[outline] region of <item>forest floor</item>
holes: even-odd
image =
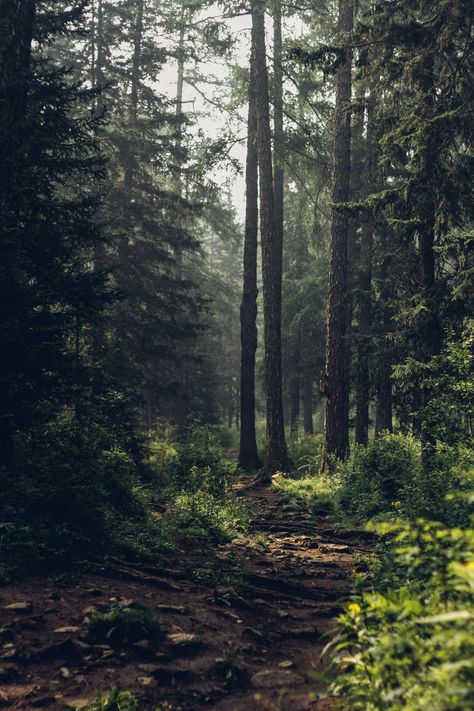
[[[325,666],[320,657],[341,606],[351,592],[352,575],[359,553],[370,552],[373,542],[367,533],[337,529],[324,513],[315,516],[288,506],[277,492],[270,489],[241,487],[240,495],[252,513],[252,533],[264,533],[266,545],[255,545],[255,539],[237,539],[227,544],[199,547],[182,546],[182,551],[139,562],[110,559],[105,563],[84,565],[73,574],[51,577],[36,577],[0,589],[0,706],[15,709],[50,709],[81,708],[94,701],[98,692],[108,693],[114,688],[131,691],[146,707],[182,711],[210,708],[222,711],[247,711],[265,709],[272,711],[328,710],[335,708],[334,700],[312,701],[309,695],[320,687],[314,676]],[[162,620],[163,634],[153,640],[139,633],[124,642],[116,628],[100,645],[89,637],[87,622],[92,607],[104,611],[117,603],[132,609],[153,608]]]

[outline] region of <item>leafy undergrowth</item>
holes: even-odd
[[[110,553],[129,558],[138,558],[151,552],[173,550],[182,539],[223,542],[247,532],[248,514],[232,494],[230,485],[234,471],[230,464],[223,459],[221,447],[215,435],[206,427],[192,427],[183,443],[150,443],[148,458],[138,465],[112,437],[97,426],[85,426],[73,419],[55,423],[23,436],[17,444],[16,456],[10,466],[0,468],[0,489],[4,492],[0,500],[0,583],[36,571],[66,569],[79,560],[94,558]],[[166,513],[160,516],[154,515],[157,508]]]
[[[374,584],[369,592],[361,591],[340,617],[341,632],[336,644],[334,662],[336,678],[330,691],[349,700],[351,709],[370,711],[423,711],[430,708],[442,711],[466,711],[474,706],[474,536],[473,519],[470,528],[447,528],[441,524],[419,519],[412,523],[379,525],[378,530],[382,537],[383,550]]]
[[[142,711],[143,707],[132,693],[125,691],[114,690],[110,695],[106,696],[99,695],[94,703],[83,708],[83,711]],[[153,711],[166,711],[168,705],[155,706]]]
[[[306,451],[295,470],[304,476],[291,477],[280,475],[274,478],[274,486],[289,502],[313,512],[328,508],[339,521],[351,520],[374,531],[379,535],[378,557],[365,561],[367,572],[356,575],[356,593],[340,617],[338,636],[326,647],[332,658],[333,679],[328,693],[345,699],[351,709],[365,711],[423,711],[428,708],[444,711],[464,711],[474,707],[474,522],[472,515],[474,473],[471,451],[461,444],[454,448],[438,447],[428,472],[422,465],[420,442],[412,436],[386,433],[367,447],[356,447],[347,461],[338,465],[334,475],[320,475],[317,470],[318,450],[311,457]]]

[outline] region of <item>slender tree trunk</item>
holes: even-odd
[[[386,431],[391,432],[393,427],[392,420],[392,381],[390,375],[390,363],[382,363],[377,386],[376,404],[375,425],[375,437],[377,438],[381,433]]]
[[[382,341],[378,347],[377,359],[376,398],[375,423],[375,439],[384,431],[391,432],[393,415],[392,392],[393,387],[391,375],[393,357],[387,343],[387,336],[392,328],[391,317],[387,305],[392,295],[389,280],[390,267],[386,258],[383,258],[380,270],[380,282],[381,286],[379,298],[382,311],[381,323]],[[385,255],[389,249],[389,244],[386,236],[380,235],[381,249]]]
[[[176,95],[176,117],[181,117],[183,110],[184,69],[185,65],[185,54],[184,50],[185,36],[185,27],[186,11],[184,7],[181,12],[181,22],[179,34],[177,53],[177,72]],[[178,133],[178,138],[176,142],[177,156],[177,174],[176,185],[178,196],[183,197],[182,168],[180,154],[182,150],[182,132],[180,127]],[[178,240],[174,249],[176,278],[182,279],[183,273],[183,253],[182,246]]]
[[[257,119],[257,134],[260,187],[260,221],[262,253],[265,351],[265,378],[267,441],[264,473],[267,479],[276,471],[288,471],[288,462],[284,429],[282,395],[281,328],[282,245],[275,230],[275,223],[269,107],[268,82],[266,59],[264,13],[264,2],[260,0],[252,0],[252,36],[255,49],[255,76]]]
[[[257,449],[255,427],[255,358],[257,346],[257,255],[258,233],[258,167],[256,142],[257,126],[255,87],[255,70],[254,51],[252,47],[250,66],[248,101],[248,126],[246,176],[246,206],[244,248],[243,291],[240,312],[241,336],[240,415],[241,419],[239,457],[239,466],[247,472],[261,467]]]
[[[314,435],[313,418],[313,385],[310,371],[307,365],[304,365],[302,373],[302,377],[301,381],[302,387],[303,420],[303,425],[304,433],[310,435]]]
[[[351,345],[352,331],[353,303],[352,292],[349,288],[347,297],[346,314],[345,345],[344,354],[344,371],[343,375],[344,379],[343,402],[343,407],[342,411],[343,415],[342,425],[343,441],[343,448],[346,456],[349,456],[350,444],[349,440],[350,420],[351,390],[351,371],[352,349]],[[349,230],[355,235],[355,226]]]
[[[138,99],[143,35],[144,0],[137,0],[136,4],[134,30],[130,93],[129,118],[129,129],[133,138],[136,129],[136,124],[138,113]],[[124,221],[125,225],[124,234],[119,245],[119,260],[121,265],[127,264],[132,225],[131,213],[134,189],[134,159],[129,143],[125,157],[124,170],[124,178],[125,210]]]
[[[419,86],[424,98],[424,113],[427,120],[425,152],[420,180],[423,190],[418,207],[418,214],[421,224],[418,233],[421,286],[421,296],[427,311],[423,316],[420,331],[420,360],[425,363],[429,362],[433,356],[439,353],[442,343],[442,335],[439,314],[439,297],[436,292],[436,264],[435,241],[437,204],[436,199],[436,166],[442,143],[442,133],[430,120],[435,113],[434,99],[435,72],[432,58],[429,58],[420,69],[419,78]],[[423,463],[425,470],[430,470],[437,441],[421,420],[420,424]],[[423,408],[429,403],[431,396],[431,388],[425,384],[421,386],[421,407]]]
[[[295,336],[295,340],[292,361],[292,371],[290,383],[290,438],[295,440],[298,436],[300,413],[300,393],[301,371],[301,333],[298,327],[298,332]]]
[[[184,72],[185,64],[185,30],[187,11],[184,6],[181,10],[177,52],[176,103],[175,113],[178,119],[182,117],[183,109]],[[177,386],[174,404],[174,417],[179,436],[183,436],[185,431],[187,408],[187,391],[184,387],[185,375],[182,360],[182,356],[179,352],[176,363]],[[183,168],[181,155],[182,151],[182,130],[179,126],[175,145],[177,157],[176,163],[175,189],[179,198],[183,198],[183,183],[182,176]],[[180,282],[183,278],[183,248],[178,238],[174,246],[174,276]],[[182,227],[184,218],[180,217],[177,226]]]
[[[345,430],[345,417],[344,398],[345,380],[344,375],[346,363],[345,353],[347,280],[348,216],[337,206],[349,199],[351,132],[351,121],[349,105],[351,98],[351,70],[352,52],[347,48],[344,60],[338,70],[336,90],[334,161],[332,199],[331,247],[329,277],[326,353],[326,390],[324,440],[322,470],[326,469],[330,465],[333,458],[342,459],[347,455],[347,434]],[[338,27],[341,40],[347,42],[353,26],[353,0],[339,0],[339,16]]]
[[[283,108],[282,33],[281,0],[274,0],[273,7],[273,89],[274,123],[273,166],[274,219],[274,240],[276,247],[282,254],[283,250],[284,210],[284,175],[282,158],[284,149]],[[280,265],[280,273],[279,277],[280,283],[282,278]]]
[[[355,443],[366,446],[368,442],[369,418],[370,384],[369,361],[371,349],[372,327],[372,296],[371,292],[372,272],[373,238],[373,226],[367,220],[362,226],[359,275],[359,308],[357,354]],[[368,195],[375,187],[375,151],[373,126],[374,100],[369,97],[367,117],[366,158],[365,172],[366,194]]]
[[[91,85],[98,93],[94,100],[93,111],[98,118],[104,114],[105,104],[104,98],[105,72],[104,29],[104,21],[103,0],[93,0],[91,4]],[[105,342],[104,324],[101,320],[93,327],[92,348],[96,358],[99,358]],[[106,251],[104,242],[98,241],[94,246],[94,262],[96,270],[103,273],[106,269]]]
[[[29,66],[35,17],[35,2],[31,0],[0,0],[0,153],[1,157],[0,180],[0,212],[7,214],[10,200],[16,189],[18,170],[21,166],[20,150],[22,142],[22,124],[27,104]],[[5,382],[0,393],[0,465],[9,463],[14,453],[14,437],[16,425],[9,404],[9,390],[12,384]]]

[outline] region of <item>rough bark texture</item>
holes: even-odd
[[[0,0],[0,152],[2,164],[0,170],[0,211],[9,205],[9,196],[15,189],[16,179],[15,175],[21,162],[18,153],[22,140],[22,120],[25,114],[28,89],[28,74],[35,14],[35,2],[31,0]],[[7,464],[12,457],[14,448],[13,443],[15,428],[15,423],[6,403],[5,394],[0,392],[0,464]]]
[[[301,332],[299,327],[295,339],[292,357],[292,371],[290,383],[290,435],[291,439],[296,439],[298,435],[300,414],[300,396],[301,374]]]
[[[131,132],[135,131],[138,112],[138,96],[140,76],[140,70],[142,59],[143,21],[143,13],[144,11],[143,0],[137,0],[134,26],[133,49],[131,79],[130,102],[129,108],[130,128]],[[128,148],[124,168],[124,186],[125,200],[124,223],[125,227],[123,236],[120,241],[119,246],[119,260],[121,264],[127,265],[130,234],[132,230],[131,219],[131,207],[134,195],[134,157],[131,153],[130,148]]]
[[[389,363],[382,363],[377,388],[376,406],[375,427],[375,436],[378,437],[383,431],[392,432],[392,394],[391,367]]]
[[[345,411],[344,404],[345,343],[346,325],[348,216],[338,208],[338,204],[346,202],[349,196],[351,133],[351,122],[349,104],[351,97],[351,51],[347,50],[337,75],[334,156],[332,199],[331,247],[329,277],[327,334],[326,347],[326,389],[324,443],[322,469],[326,469],[333,458],[343,459],[346,455],[347,436],[344,430]],[[339,0],[339,20],[338,27],[341,40],[347,39],[352,30],[353,22],[353,0]]]
[[[261,466],[256,444],[255,423],[255,357],[257,345],[257,255],[258,233],[258,166],[256,144],[257,122],[255,99],[254,52],[252,48],[250,67],[250,74],[248,98],[248,127],[246,173],[246,206],[244,248],[243,291],[240,312],[241,334],[241,357],[240,402],[241,423],[239,455],[239,466],[246,471],[250,471]]]
[[[313,419],[313,413],[312,380],[311,375],[308,369],[303,370],[302,382],[303,422],[304,433],[310,435],[314,434]]]
[[[274,215],[274,240],[275,246],[282,254],[283,248],[284,210],[284,175],[282,159],[284,147],[283,112],[282,36],[281,0],[275,0],[273,10],[273,90],[274,124],[273,169]],[[282,268],[280,265],[280,283],[282,278],[281,273]]]
[[[252,4],[252,37],[255,50],[256,67],[255,78],[257,117],[257,135],[260,189],[260,221],[262,254],[265,350],[265,387],[266,399],[267,443],[264,471],[267,478],[276,471],[288,471],[288,465],[283,416],[282,393],[281,329],[282,245],[275,230],[272,162],[269,108],[268,81],[266,59],[264,13],[264,3],[260,0],[255,0]]]
[[[356,401],[355,440],[356,444],[367,445],[368,441],[369,419],[370,383],[369,360],[371,350],[372,324],[372,296],[371,292],[372,272],[373,238],[373,226],[371,222],[366,221],[362,226],[360,257],[359,278],[358,330],[356,384]],[[367,117],[366,160],[365,171],[366,195],[370,194],[375,189],[376,155],[373,126],[374,101],[369,99]]]

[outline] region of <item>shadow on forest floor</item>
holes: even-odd
[[[335,706],[331,701],[310,701],[310,693],[318,689],[313,674],[322,671],[321,652],[338,611],[350,593],[356,553],[372,550],[372,535],[359,531],[336,530],[325,512],[316,517],[287,506],[275,490],[243,487],[240,494],[251,511],[253,537],[201,549],[188,545],[177,552],[137,563],[110,559],[105,564],[85,566],[80,572],[55,578],[37,577],[0,589],[0,705],[21,709],[47,709],[82,708],[93,702],[98,692],[106,694],[115,688],[131,691],[145,708],[187,711],[207,708],[229,711],[268,709],[277,711],[328,710]]]

